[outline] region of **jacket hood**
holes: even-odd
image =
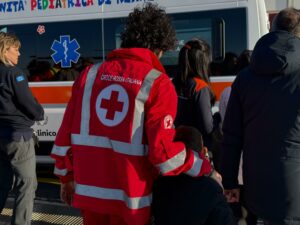
[[[281,74],[286,74],[294,71],[300,69],[300,38],[291,33],[284,31],[275,31],[269,33],[265,35],[259,39],[255,46],[251,57],[250,68],[257,74],[265,75],[272,74],[276,75]]]
[[[163,66],[160,62],[156,55],[150,50],[145,48],[121,48],[119,49],[113,50],[108,56],[108,60],[115,59],[115,58],[130,59],[132,60],[144,62],[148,64],[152,67],[165,74],[166,74],[166,72]]]

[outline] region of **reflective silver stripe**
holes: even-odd
[[[67,152],[70,148],[70,146],[60,146],[54,145],[52,149],[51,154],[52,154],[60,156],[66,156]]]
[[[193,164],[191,168],[191,169],[184,173],[188,174],[186,175],[194,176],[198,176],[200,173],[201,168],[202,164],[202,160],[203,161],[199,156],[199,154],[193,151],[191,152],[193,152],[194,160]]]
[[[155,166],[159,169],[162,174],[168,173],[169,172],[175,169],[176,169],[184,164],[186,157],[186,151],[185,149],[173,157],[164,162],[160,164],[156,164]]]
[[[100,63],[93,65],[90,69],[87,75],[84,91],[82,102],[81,129],[80,133],[83,134],[88,134],[89,132],[90,112],[90,101],[92,89],[97,73],[99,66],[100,68],[101,63]]]
[[[118,200],[122,201],[126,204],[128,208],[133,209],[140,209],[145,207],[149,207],[151,204],[152,199],[152,195],[151,194],[146,196],[140,197],[128,197],[124,191],[120,189],[116,189],[104,188],[86,185],[78,184],[77,182],[75,189],[75,193],[79,195],[96,198],[100,199],[111,200]]]
[[[57,175],[63,176],[67,175],[67,171],[68,173],[67,169],[58,169],[56,166],[54,169],[54,174]]]
[[[146,156],[148,153],[148,149],[145,145],[141,144],[131,144],[129,143],[112,140],[106,137],[102,137],[90,135],[71,134],[71,140],[72,144],[78,145],[89,146],[105,148],[109,148],[116,152],[129,155],[136,156]]]
[[[135,101],[135,105],[133,122],[132,129],[132,135],[131,142],[134,143],[142,143],[142,139],[144,126],[144,105],[145,103],[148,99],[150,92],[151,89],[154,82],[162,73],[158,70],[152,69],[146,76],[144,80],[140,90],[137,95]]]

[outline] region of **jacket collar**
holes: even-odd
[[[166,73],[164,68],[157,57],[151,50],[144,48],[121,48],[113,51],[108,55],[108,60],[118,59],[129,59],[131,60],[143,62],[148,64],[153,67],[153,68],[158,70],[163,73]]]

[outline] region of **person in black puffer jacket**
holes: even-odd
[[[251,57],[250,66],[240,72],[233,83],[223,126],[224,137],[222,147],[221,173],[223,177],[223,183],[228,201],[234,202],[239,200],[238,178],[239,158],[243,150],[243,157],[244,200],[248,209],[268,224],[277,225],[296,225],[300,223],[300,104],[300,11],[293,8],[288,8],[279,12],[273,23],[271,32],[262,37],[256,44]]]

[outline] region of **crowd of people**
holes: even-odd
[[[85,68],[90,65],[93,64],[93,60],[90,58],[80,58],[79,60],[76,64],[72,62],[71,67],[67,68],[62,68],[59,64],[55,64],[52,66],[49,61],[35,59],[31,61],[30,62],[27,67],[28,73],[28,79],[30,82],[49,81],[74,81]]]
[[[211,48],[204,40],[197,38],[187,41],[179,52],[178,73],[171,82],[159,59],[166,51],[174,48],[176,43],[175,32],[169,16],[156,4],[147,3],[142,7],[137,7],[129,14],[121,36],[121,48],[113,50],[102,64],[91,64],[80,74],[64,74],[75,80],[69,102],[51,154],[55,161],[54,174],[60,178],[62,201],[81,210],[84,225],[230,225],[241,224],[256,225],[258,217],[267,225],[300,225],[300,106],[298,102],[300,95],[300,10],[289,8],[281,10],[273,22],[271,31],[258,41],[253,51],[245,50],[239,56],[228,51],[220,67],[211,60]],[[4,207],[7,195],[12,186],[16,191],[16,199],[11,223],[17,225],[30,224],[36,182],[34,153],[31,124],[35,121],[43,119],[43,109],[31,94],[26,76],[16,67],[19,55],[20,41],[12,34],[0,33],[0,129],[0,212]],[[210,74],[221,72],[230,75],[237,74],[232,86],[225,89],[221,96],[218,113],[213,115],[211,109],[216,100],[210,82]],[[103,73],[115,79],[101,79]],[[28,70],[36,68],[33,61]]]

